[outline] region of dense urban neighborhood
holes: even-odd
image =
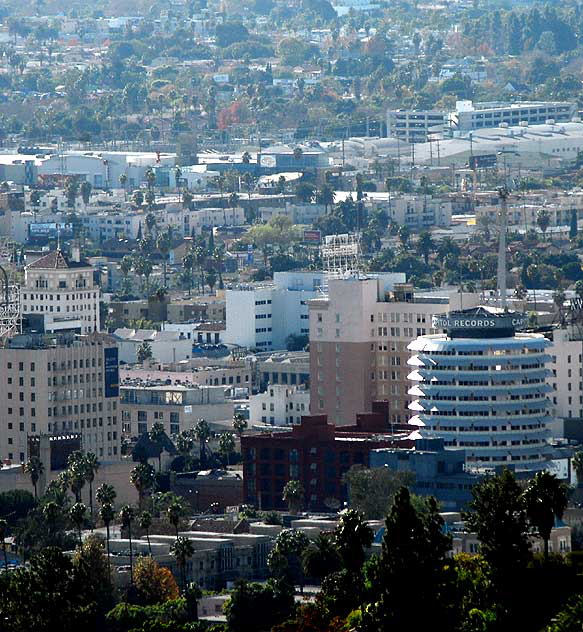
[[[583,621],[583,3],[516,0],[420,2],[371,0],[2,0],[0,8],[0,632],[359,632],[447,630],[453,632],[577,632]]]

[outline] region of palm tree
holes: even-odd
[[[145,201],[147,205],[150,214],[153,213],[153,210],[155,202],[155,194],[152,190],[148,190],[145,195]]]
[[[325,213],[328,214],[328,209],[330,205],[334,204],[334,192],[332,188],[328,184],[324,184],[321,188],[316,195],[316,201],[320,204],[324,204],[325,208]]]
[[[231,432],[222,433],[219,439],[219,450],[224,457],[227,467],[230,463],[230,455],[234,452],[235,448],[235,441],[233,436]]]
[[[166,230],[158,235],[156,242],[156,246],[158,250],[161,254],[163,258],[163,273],[164,287],[167,287],[167,269],[168,255],[172,247],[172,227],[168,226]]]
[[[55,535],[56,529],[56,525],[62,513],[62,509],[56,501],[50,501],[45,503],[42,509],[42,513],[43,517],[47,524],[50,538],[53,542]]]
[[[145,175],[148,188],[149,191],[152,191],[156,181],[156,175],[152,167],[148,167],[146,170]]]
[[[93,483],[97,472],[100,466],[97,456],[93,453],[90,452],[85,455],[84,463],[85,469],[86,479],[89,485],[89,493],[90,515],[92,521],[93,519]]]
[[[246,222],[251,223],[255,216],[255,215],[251,208],[251,204],[252,192],[254,187],[255,181],[251,173],[248,172],[243,175],[242,181],[244,185],[247,192],[248,198],[248,206],[246,214]]]
[[[122,273],[124,280],[126,280],[132,268],[134,263],[132,257],[127,255],[122,258],[120,265],[120,269]]]
[[[284,175],[280,175],[276,184],[276,189],[279,194],[283,194],[285,191],[286,183],[286,179]]]
[[[143,267],[143,272],[145,279],[145,283],[146,295],[149,295],[149,278],[153,270],[153,266],[152,262],[148,259],[147,258],[144,262]]]
[[[108,563],[108,567],[110,560],[110,526],[115,516],[113,505],[110,503],[104,502],[99,511],[99,516],[103,522],[106,528],[106,540]]]
[[[147,511],[143,511],[139,516],[138,521],[138,525],[141,529],[145,531],[150,556],[152,555],[150,539],[149,535],[149,531],[152,525],[152,517],[151,513]]]
[[[180,501],[176,499],[168,506],[167,511],[167,516],[169,523],[173,526],[175,530],[176,538],[178,538],[178,529],[180,520],[184,513],[184,505]]]
[[[58,475],[56,479],[49,484],[47,491],[51,490],[53,499],[54,500],[61,505],[66,504],[68,500],[67,494],[70,483],[70,472],[67,470],[63,470]]]
[[[532,264],[528,266],[526,272],[527,272],[527,276],[533,291],[534,311],[537,311],[536,286],[538,278],[539,270],[537,264]]]
[[[196,263],[199,268],[199,276],[202,293],[204,295],[204,286],[205,282],[204,273],[204,266],[207,256],[207,252],[202,246],[198,246],[193,249],[193,253],[195,258]]]
[[[546,241],[546,232],[550,224],[550,214],[545,208],[541,208],[537,213],[536,220],[537,225],[542,232]]]
[[[85,517],[87,511],[87,507],[84,503],[80,502],[76,502],[69,510],[69,514],[72,521],[77,527],[78,531],[79,543],[80,546],[82,543],[82,528]]]
[[[144,341],[138,345],[136,352],[136,359],[139,364],[143,364],[145,360],[151,359],[153,357],[152,348],[148,341]]]
[[[427,231],[423,231],[419,236],[417,244],[418,249],[420,253],[424,259],[425,265],[428,265],[429,255],[434,248],[435,245],[432,238],[430,233]]]
[[[247,428],[248,424],[247,420],[242,413],[235,413],[233,417],[233,427],[240,437],[245,429]]]
[[[122,528],[127,528],[128,532],[129,545],[130,557],[130,582],[133,586],[133,561],[132,538],[132,533],[131,531],[132,523],[135,517],[135,512],[134,508],[129,505],[124,505],[120,511],[120,517],[122,524]]]
[[[287,503],[290,513],[297,514],[302,506],[304,498],[304,489],[300,482],[296,480],[290,480],[284,487],[282,496],[283,500]]]
[[[192,282],[192,277],[195,264],[195,256],[191,249],[184,257],[182,263],[184,268],[188,275],[188,295],[190,298],[191,294]]]
[[[548,562],[549,544],[552,529],[555,523],[555,519],[561,519],[567,506],[568,498],[567,486],[554,475],[547,471],[538,471],[530,481],[522,496],[529,521],[536,529],[544,544],[544,552],[545,562]]]
[[[184,208],[190,208],[193,198],[192,194],[187,190],[182,191],[182,204]]]
[[[92,184],[86,180],[81,183],[80,190],[81,195],[85,206],[86,207],[90,199],[91,194],[92,190]]]
[[[182,588],[183,592],[186,591],[186,567],[187,561],[194,555],[194,547],[192,543],[188,538],[182,537],[177,537],[171,548],[171,552],[175,558],[180,571]]]
[[[525,311],[526,309],[526,300],[528,296],[528,293],[524,285],[520,284],[515,287],[514,294],[515,298],[522,302],[522,310]]]
[[[30,474],[31,481],[33,485],[34,489],[34,494],[35,500],[38,500],[38,496],[37,489],[39,478],[43,474],[44,470],[44,466],[39,457],[35,456],[31,456],[26,464],[24,468],[26,472]]]
[[[223,194],[226,183],[226,177],[223,175],[218,175],[220,176],[216,176],[212,179],[212,183],[219,189],[220,194],[221,206],[224,206]]]
[[[320,533],[301,554],[302,568],[304,575],[311,578],[322,579],[328,575],[341,569],[342,563],[332,535],[328,533]]]
[[[575,453],[572,459],[572,466],[575,471],[577,478],[578,486],[583,486],[583,451],[580,450]]]
[[[104,483],[97,488],[95,496],[98,503],[102,506],[106,504],[110,504],[113,505],[117,495],[115,488],[111,484]]]
[[[6,538],[7,534],[8,524],[6,520],[2,518],[0,521],[0,539],[2,542],[2,546],[4,559],[5,571],[8,572],[8,561],[6,543]]]
[[[126,186],[128,179],[127,175],[123,172],[119,177],[119,183],[121,187],[124,191],[124,197],[125,199],[127,195]]]
[[[235,192],[231,192],[228,198],[228,203],[231,208],[234,209],[237,207],[239,200],[239,195]],[[223,208],[224,218],[224,223],[225,227],[227,223],[226,216],[224,210],[224,206]]]
[[[158,451],[159,470],[157,471],[161,472],[161,456],[163,449],[163,441],[166,435],[165,430],[163,424],[159,422],[155,422],[152,426],[148,434],[149,439],[156,447]]]
[[[33,190],[31,193],[30,198],[30,202],[33,207],[34,220],[36,224],[36,219],[38,211],[38,208],[40,204],[41,195],[39,190]]]
[[[209,286],[210,290],[210,293],[213,294],[214,292],[214,288],[216,284],[217,280],[217,276],[215,271],[212,269],[207,272],[207,274],[206,281]]]
[[[142,191],[140,190],[136,190],[132,195],[132,201],[136,207],[141,207],[143,204],[144,200],[144,196]]]
[[[225,248],[222,244],[214,248],[212,255],[218,273],[219,281],[219,289],[224,289],[224,286],[222,274],[224,265],[225,252]]]
[[[399,239],[401,242],[403,247],[405,247],[410,237],[410,230],[408,226],[406,225],[401,225],[398,229],[398,235]]]
[[[174,437],[174,444],[179,454],[183,457],[184,466],[184,471],[188,470],[189,459],[193,446],[193,441],[191,435],[187,432],[183,431],[183,432]]]
[[[207,421],[203,419],[199,419],[193,429],[194,435],[199,442],[200,466],[203,470],[206,466],[207,459],[206,450],[206,445],[210,437],[211,433],[209,425]]]
[[[130,473],[130,481],[134,486],[138,492],[139,500],[138,504],[140,511],[142,510],[143,500],[144,497],[147,492],[152,491],[155,485],[156,475],[155,469],[149,463],[140,463],[133,468]]]
[[[149,212],[146,216],[145,221],[147,230],[149,235],[153,234],[152,233],[155,229],[157,225],[157,222],[156,217],[153,212]]]
[[[76,502],[80,504],[82,496],[82,490],[86,481],[86,472],[83,460],[73,461],[71,463],[71,455],[69,459],[70,463],[68,467],[69,479],[69,483],[71,490],[75,496]]]
[[[134,271],[136,275],[140,280],[140,285],[142,294],[144,291],[144,283],[142,279],[144,275],[145,265],[146,259],[142,256],[135,256],[133,260],[133,265]]]

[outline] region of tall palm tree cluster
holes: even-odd
[[[180,526],[186,513],[183,499],[169,492],[156,493],[158,486],[158,474],[162,472],[162,454],[168,438],[162,423],[154,423],[147,435],[158,456],[158,472],[146,459],[136,464],[130,472],[129,480],[136,490],[138,498],[137,507],[127,504],[116,506],[117,492],[111,484],[104,482],[93,490],[100,464],[95,454],[78,450],[68,456],[66,469],[45,485],[45,466],[38,456],[32,455],[25,466],[34,490],[35,511],[46,531],[37,543],[21,538],[22,551],[35,550],[49,545],[70,546],[73,532],[80,546],[83,542],[84,528],[104,527],[105,541],[108,563],[111,559],[110,543],[112,526],[117,522],[126,534],[129,541],[131,582],[133,582],[134,546],[133,541],[137,532],[146,539],[151,554],[150,532],[155,521],[158,529],[164,521],[174,532],[176,539],[172,549],[180,575],[183,591],[192,590],[187,585],[187,563],[193,553],[192,542],[180,535]],[[181,433],[173,438],[176,447],[187,463],[196,445],[201,468],[209,464],[209,440],[213,434],[207,421],[201,418],[190,431]],[[224,432],[218,440],[219,450],[228,466],[235,447],[235,431],[240,437],[247,426],[247,421],[240,413],[233,416],[233,432]],[[7,520],[0,520],[0,538],[5,568],[9,566],[5,538],[10,529]],[[66,537],[68,529],[71,535]]]
[[[92,530],[101,523],[105,529],[105,543],[109,572],[111,577],[111,528],[116,521],[129,539],[130,583],[134,581],[134,541],[137,528],[146,538],[150,556],[152,552],[150,534],[155,516],[174,530],[176,540],[171,549],[180,573],[181,584],[184,591],[188,589],[186,568],[188,560],[195,553],[192,542],[179,534],[180,525],[187,511],[182,498],[171,493],[159,494],[164,500],[155,504],[152,494],[156,489],[156,469],[147,462],[139,463],[130,471],[130,481],[138,493],[138,507],[126,504],[116,509],[117,492],[114,486],[104,482],[96,488],[94,496],[93,485],[100,464],[95,454],[75,451],[68,458],[67,468],[46,486],[44,494],[39,493],[39,484],[45,471],[44,465],[37,456],[32,456],[25,466],[35,491],[35,498],[48,531],[49,541],[53,542],[59,528],[69,524],[75,527],[78,543],[82,546],[84,526],[90,526]],[[9,570],[8,556],[5,539],[8,532],[8,522],[2,518],[0,522],[0,540],[3,544],[2,549],[4,567]],[[163,428],[153,426],[151,433],[153,443],[162,440]],[[87,506],[83,501],[85,487],[88,486]],[[203,419],[201,425],[201,438],[205,435]],[[147,498],[151,499],[148,509],[145,509]],[[74,497],[74,502],[70,505],[69,494]],[[94,513],[94,499],[98,509]]]
[[[226,250],[224,244],[215,245],[213,229],[210,229],[208,243],[202,235],[193,239],[191,246],[182,260],[183,271],[182,280],[190,296],[192,289],[196,282],[198,292],[204,294],[206,284],[213,292],[218,281],[218,288],[223,290],[224,286],[223,276]]]
[[[146,171],[147,191],[137,190],[132,194],[132,203],[141,209],[146,201],[147,209],[144,221],[144,228],[140,225],[137,237],[137,252],[124,257],[120,265],[123,279],[121,293],[124,297],[131,295],[132,286],[130,276],[132,270],[139,280],[142,293],[150,294],[150,278],[153,271],[152,256],[156,254],[161,255],[163,270],[163,287],[168,289],[168,261],[175,237],[175,230],[173,226],[159,227],[155,212],[155,194],[156,174],[151,168]],[[212,227],[207,244],[205,237],[193,239],[191,246],[182,259],[183,271],[181,277],[181,281],[190,294],[195,281],[198,286],[198,291],[203,293],[206,284],[213,292],[218,280],[219,289],[224,288],[223,279],[225,248],[223,244],[215,246]],[[238,205],[239,197],[233,188],[232,177],[218,176],[213,182],[220,192],[224,223],[227,223],[226,212],[227,206],[234,208]],[[178,166],[175,171],[177,189],[182,193],[182,203],[186,208],[192,203],[192,196],[187,189],[182,190],[182,172]],[[128,178],[123,174],[120,178],[120,184],[124,190]],[[227,198],[222,198],[226,186],[231,192]]]

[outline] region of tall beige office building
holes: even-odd
[[[74,433],[80,433],[82,449],[95,453],[100,459],[115,460],[120,458],[120,443],[121,423],[119,409],[119,379],[117,347],[114,340],[106,334],[94,333],[85,336],[24,334],[8,339],[5,346],[0,349],[0,459],[12,462],[25,462],[28,458],[28,435],[64,435]]]
[[[28,322],[29,327],[41,332],[51,333],[69,331],[85,334],[100,330],[100,315],[99,311],[100,289],[94,282],[92,265],[81,259],[78,247],[74,248],[71,258],[66,257],[61,250],[50,252],[25,267],[25,281],[21,290],[22,312]]]
[[[311,410],[312,414],[327,414],[329,419],[338,425],[353,423],[356,413],[370,411],[374,400],[389,401],[390,423],[406,423],[411,415],[408,406],[410,402],[407,361],[410,355],[406,346],[418,336],[438,332],[431,327],[432,315],[439,314],[455,309],[474,307],[478,304],[479,295],[453,292],[429,293],[425,295],[414,295],[412,285],[394,282],[395,274],[331,279],[328,285],[328,296],[309,301]]]

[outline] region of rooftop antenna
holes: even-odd
[[[507,311],[507,276],[506,253],[507,212],[507,199],[509,195],[509,188],[505,185],[498,189],[498,193],[500,198],[499,227],[498,267],[497,268],[497,278],[499,305],[504,311]]]

